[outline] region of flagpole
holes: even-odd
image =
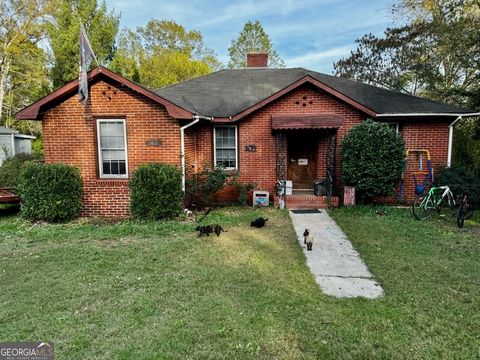
[[[92,55],[94,59],[97,64],[97,67],[100,67],[99,63],[91,45],[87,35],[84,27],[82,23],[80,24],[81,28],[82,33],[83,31],[84,37],[88,45],[91,50]]]
[[[88,71],[92,60],[95,60],[99,69],[101,69],[97,58],[94,53],[82,23],[80,23],[80,50],[79,73],[79,81],[78,94],[81,102],[86,105],[88,97]]]

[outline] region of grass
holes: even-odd
[[[57,359],[250,359],[426,359],[474,359],[480,357],[480,281],[480,237],[475,222],[469,222],[464,229],[457,229],[450,220],[414,221],[408,210],[388,209],[385,216],[375,215],[376,208],[359,207],[334,210],[330,213],[346,232],[386,292],[384,297],[376,300],[356,299],[338,299],[323,295],[305,265],[302,250],[296,241],[287,212],[275,210],[257,210],[234,208],[212,212],[205,221],[209,223],[220,223],[229,231],[218,237],[195,238],[193,222],[166,222],[158,223],[129,221],[113,224],[96,221],[81,221],[64,225],[32,224],[12,215],[0,217],[0,341],[50,340],[55,342]],[[270,218],[266,228],[257,230],[249,227],[249,222],[260,214]]]

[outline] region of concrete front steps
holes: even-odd
[[[286,208],[291,209],[315,209],[328,208],[329,205],[336,207],[339,205],[339,197],[331,197],[331,203],[329,204],[327,196],[321,196],[297,194],[291,195],[286,195]]]

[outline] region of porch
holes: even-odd
[[[275,133],[277,146],[276,153],[276,174],[277,180],[284,184],[286,180],[292,183],[291,193],[289,188],[277,193],[279,199],[284,199],[287,208],[292,209],[324,208],[339,205],[337,174],[337,132],[344,122],[341,116],[334,114],[303,114],[299,115],[272,115],[272,129]],[[322,182],[321,188],[315,189],[315,183]]]
[[[312,193],[311,195],[301,194],[295,194],[286,196],[286,207],[291,210],[298,209],[320,209],[327,208],[331,206],[338,207],[340,200],[338,196],[317,196]]]

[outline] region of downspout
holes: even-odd
[[[454,126],[458,121],[462,119],[462,116],[458,116],[449,126],[448,148],[447,163],[447,167],[450,168],[451,166],[452,153],[453,139],[453,130]]]
[[[14,156],[16,155],[15,146],[15,135],[13,134],[11,134],[12,150],[12,155],[10,156]]]
[[[448,151],[447,160],[447,167],[451,167],[452,154],[453,140],[453,132],[454,126],[457,122],[461,120],[466,116],[466,117],[479,116],[480,114],[480,113],[471,113],[469,114],[459,115],[449,126]]]
[[[181,156],[182,178],[182,191],[185,192],[186,178],[186,172],[185,151],[185,129],[189,128],[189,127],[194,125],[200,121],[202,119],[208,120],[212,120],[214,118],[195,115],[193,115],[193,121],[185,125],[180,128],[181,136],[181,152],[180,156]]]

